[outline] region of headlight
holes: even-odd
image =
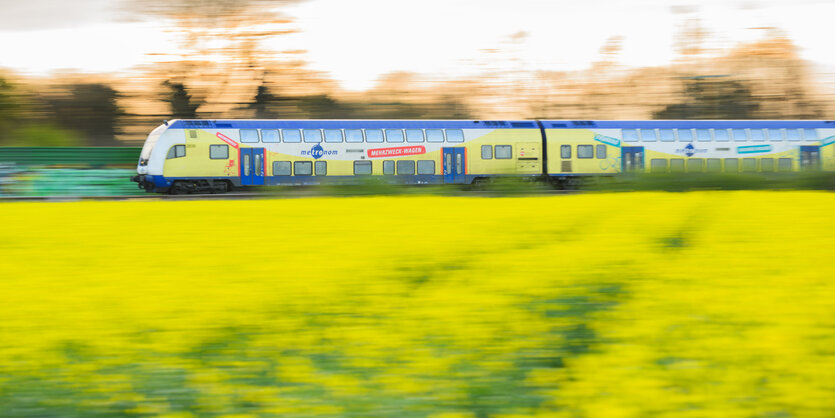
[[[139,166],[137,169],[138,174],[147,174],[147,172],[148,170],[146,166]]]

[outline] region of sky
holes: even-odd
[[[381,75],[396,71],[411,71],[440,79],[465,76],[488,70],[502,71],[529,70],[567,71],[584,69],[600,57],[600,49],[611,36],[622,36],[622,48],[617,61],[627,67],[661,66],[669,63],[676,57],[673,39],[685,20],[698,17],[711,35],[709,46],[730,47],[764,37],[769,26],[781,29],[800,47],[802,57],[820,66],[835,67],[835,56],[832,52],[830,22],[835,12],[835,0],[704,0],[700,1],[638,0],[594,0],[574,1],[516,0],[511,2],[484,0],[433,0],[411,1],[377,0],[311,0],[283,7],[283,12],[294,18],[298,34],[280,36],[264,44],[277,50],[308,50],[304,57],[311,69],[326,72],[344,88],[355,91],[370,88]],[[154,54],[175,52],[177,41],[164,20],[127,16],[114,0],[0,0],[0,66],[29,75],[46,75],[59,69],[96,73],[122,73],[160,58]],[[501,54],[485,51],[500,50]]]

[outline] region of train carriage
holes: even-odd
[[[135,180],[146,190],[160,192],[225,191],[233,187],[250,186],[295,185],[354,182],[361,176],[380,176],[387,181],[412,184],[471,183],[477,179],[495,176],[540,176],[542,171],[541,133],[537,123],[530,121],[318,120],[176,120],[159,127],[151,133],[143,148]]]

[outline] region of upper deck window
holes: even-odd
[[[363,143],[363,134],[362,130],[358,129],[345,129],[345,136],[346,142],[351,143]]]
[[[384,138],[382,130],[378,129],[365,129],[366,141],[369,143],[382,143]]]
[[[641,137],[644,142],[652,142],[657,140],[657,135],[655,129],[642,129],[640,130],[641,134]]]
[[[427,142],[434,143],[440,143],[444,142],[444,135],[443,130],[439,129],[427,129],[426,134]]]
[[[714,136],[716,141],[719,142],[724,142],[729,141],[730,135],[729,137],[729,133],[727,129],[715,129],[714,132]]]
[[[623,129],[622,132],[623,141],[626,142],[636,142],[639,140],[637,132],[635,129]]]
[[[325,142],[332,143],[339,143],[343,142],[342,130],[337,129],[324,129]]]
[[[670,142],[675,141],[675,134],[673,130],[671,129],[661,129],[659,130],[660,136],[660,140],[666,142]]]
[[[451,143],[459,143],[464,142],[464,137],[463,130],[457,129],[447,129],[446,131],[447,141]]]
[[[399,142],[404,142],[403,131],[399,129],[386,129],[386,142],[398,143]]]
[[[765,141],[765,137],[764,133],[762,129],[751,129],[749,130],[750,134],[750,137],[752,141]]]
[[[242,143],[259,143],[259,134],[257,129],[240,129],[240,138]]]
[[[304,129],[303,132],[304,142],[311,143],[318,143],[322,142],[322,132],[318,129]]]
[[[297,143],[301,142],[301,135],[300,130],[296,129],[283,129],[282,132],[283,141],[286,143]]]
[[[786,136],[789,141],[797,141],[801,140],[801,131],[797,129],[786,129]]]
[[[747,141],[748,137],[746,129],[732,129],[732,132],[734,141],[740,142],[743,141]]]
[[[423,130],[419,129],[406,129],[406,136],[407,142],[414,143],[424,142],[424,137]]]
[[[690,129],[677,129],[677,132],[679,141],[688,142],[692,142],[694,138],[693,137],[692,130]]]
[[[803,135],[803,139],[807,141],[815,141],[819,139],[817,133],[816,129],[812,129],[806,128],[807,129],[803,129],[804,133]]]
[[[768,132],[769,140],[774,141],[784,141],[782,129],[769,129],[767,130]]]
[[[711,141],[711,137],[710,132],[708,129],[697,129],[696,132],[697,136],[697,140],[703,142]]]
[[[264,143],[276,143],[280,141],[279,132],[276,130],[273,129],[269,130],[261,130],[261,138]]]

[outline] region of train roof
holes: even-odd
[[[649,129],[658,128],[662,129],[685,128],[716,128],[720,129],[739,128],[835,128],[835,121],[813,120],[636,120],[626,121],[608,120],[604,121],[596,120],[540,120],[546,129],[629,129],[644,128]]]
[[[266,120],[244,120],[227,119],[223,120],[173,120],[168,123],[169,129],[317,129],[321,128],[346,129],[395,129],[408,128],[437,129],[534,129],[539,128],[536,120],[357,120],[327,120],[323,119],[287,120],[278,119]],[[835,121],[817,120],[539,120],[545,129],[615,129],[658,128],[662,129],[687,128],[835,128]]]
[[[176,129],[304,129],[308,128],[315,129],[323,128],[344,129],[360,128],[379,129],[395,129],[408,128],[437,129],[493,129],[497,128],[518,129],[526,129],[539,128],[535,121],[527,120],[510,121],[462,120],[328,120],[321,119],[293,120],[285,120],[278,119],[274,120],[177,120],[169,122],[169,128]]]

